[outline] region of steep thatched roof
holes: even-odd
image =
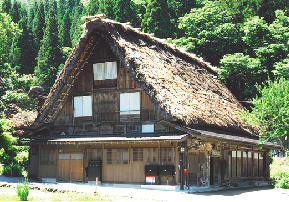
[[[216,77],[216,69],[209,64],[191,54],[187,53],[183,50],[179,49],[174,45],[166,43],[164,40],[156,38],[152,35],[140,32],[140,29],[133,28],[127,23],[120,23],[110,20],[97,17],[93,17],[85,18],[84,32],[79,41],[75,46],[73,52],[68,58],[62,71],[51,90],[47,100],[46,100],[34,125],[40,125],[44,123],[52,123],[72,89],[75,82],[82,71],[92,52],[97,45],[99,38],[106,40],[115,54],[127,69],[133,79],[135,79],[167,121],[177,121],[188,126],[197,126],[216,127],[229,130],[249,133],[251,129],[246,128],[244,123],[238,119],[238,113],[244,110],[242,106],[231,93]]]

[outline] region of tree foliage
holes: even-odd
[[[163,38],[167,38],[172,37],[174,36],[172,32],[172,26],[170,15],[169,16],[170,11],[166,0],[149,0],[148,3],[146,10],[146,14],[145,14],[141,24],[141,26],[145,32],[150,33],[154,33],[156,37]]]
[[[60,49],[59,42],[57,24],[56,17],[53,10],[54,9],[50,9],[46,21],[46,27],[45,27],[43,39],[41,41],[41,46],[38,54],[37,61],[37,65],[35,69],[36,81],[36,83],[44,88],[46,92],[50,90],[50,88],[53,84],[56,78],[58,68],[62,61],[62,57]]]
[[[242,114],[242,119],[247,122],[256,125],[260,131],[259,135],[259,139],[262,143],[265,141],[273,140],[276,138],[278,139],[280,144],[282,145],[281,137],[289,134],[289,81],[283,78],[281,78],[273,82],[268,80],[268,84],[263,87],[259,85],[257,88],[261,96],[257,97],[252,100],[254,107],[251,113],[247,111]]]

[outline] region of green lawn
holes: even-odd
[[[30,190],[28,198],[28,201],[111,201],[126,200],[130,200],[128,201],[134,200],[138,201],[138,199],[134,199],[130,197],[124,197],[109,195],[104,195],[89,193],[85,193],[67,192],[63,193],[59,192],[48,192],[48,191],[44,189],[45,190]],[[2,187],[0,187],[0,201],[19,201],[19,199],[16,193],[16,188]]]

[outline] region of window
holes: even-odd
[[[133,161],[143,161],[143,148],[133,148]]]
[[[88,149],[87,152],[88,159],[89,161],[94,160],[102,160],[102,153],[101,151],[103,150],[99,149]]]
[[[160,160],[163,161],[174,161],[175,159],[175,155],[174,148],[161,148],[160,153]]]
[[[140,92],[135,92],[137,93],[124,93],[120,94],[120,115],[141,114],[140,113]]]
[[[127,125],[127,133],[139,133],[140,131],[140,125]]]
[[[129,160],[129,154],[128,149],[107,149],[107,164],[128,164]]]
[[[55,166],[56,162],[56,150],[44,149],[42,150],[41,151],[40,161],[42,165],[44,164],[48,165],[50,164],[54,164]]]
[[[95,80],[102,80],[113,79],[117,79],[117,63],[115,60],[114,62],[110,62],[100,63],[93,64],[94,81]]]
[[[150,124],[146,125],[142,125],[142,133],[149,133],[154,132],[154,124]]]
[[[81,117],[88,116],[92,116],[92,96],[77,96],[75,97],[74,98],[74,117]]]
[[[125,125],[115,125],[114,128],[114,133],[125,133],[126,130]]]

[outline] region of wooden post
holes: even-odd
[[[180,153],[180,161],[179,159],[180,165],[180,190],[184,190],[183,177],[183,153]]]
[[[98,177],[96,177],[96,182],[95,189],[95,193],[97,193],[98,180]]]

